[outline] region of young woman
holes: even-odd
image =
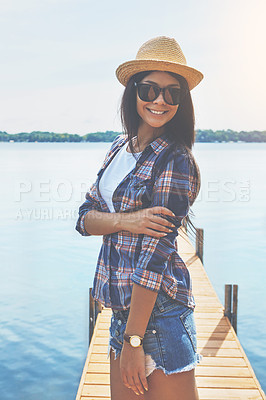
[[[195,304],[189,271],[177,252],[176,237],[180,226],[186,221],[192,226],[188,213],[198,194],[200,186],[200,172],[191,151],[195,139],[193,107],[190,92],[203,78],[202,73],[187,65],[181,49],[175,39],[162,36],[150,40],[142,45],[135,60],[121,64],[116,71],[117,78],[125,87],[121,105],[121,115],[124,134],[116,137],[97,175],[97,179],[86,195],[86,200],[80,207],[76,229],[84,236],[103,235],[103,242],[98,259],[93,288],[93,297],[107,307],[111,307],[113,311],[110,329],[110,368],[112,400],[138,399],[161,400],[198,400],[194,371],[202,356],[197,353],[197,342],[194,315]]]

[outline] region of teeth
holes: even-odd
[[[149,111],[155,114],[159,114],[160,115],[165,113],[165,111],[157,111],[149,109]]]

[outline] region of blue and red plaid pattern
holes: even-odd
[[[196,305],[192,291],[192,284],[189,271],[177,251],[176,239],[182,220],[187,214],[197,195],[197,182],[196,175],[185,148],[181,146],[175,146],[172,140],[164,133],[145,148],[134,168],[120,183],[116,189],[112,197],[115,212],[128,213],[142,209],[157,206],[163,206],[169,208],[176,216],[166,218],[176,225],[172,232],[159,239],[145,234],[136,234],[126,231],[121,231],[103,236],[103,240],[97,263],[92,293],[93,297],[105,306],[115,309],[126,309],[130,307],[131,296],[133,283],[158,292],[160,288],[167,293],[174,299],[193,309]],[[89,210],[96,210],[109,213],[110,211],[99,191],[99,181],[106,168],[122,146],[127,142],[127,137],[123,135],[118,135],[112,144],[97,175],[97,179],[86,194],[86,201],[79,207],[79,216],[76,226],[77,231],[84,236],[91,236],[85,231],[84,222],[85,216]]]

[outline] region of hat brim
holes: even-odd
[[[142,60],[134,60],[126,62],[120,65],[116,70],[116,75],[119,81],[122,85],[126,86],[131,76],[139,72],[154,70],[177,73],[182,76],[186,79],[188,84],[189,90],[191,90],[200,83],[203,78],[203,74],[199,71],[193,68],[186,65],[165,61],[159,60],[153,60],[149,59],[145,60],[141,59]]]

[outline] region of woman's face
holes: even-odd
[[[179,105],[170,105],[166,103],[163,97],[162,91],[159,96],[152,102],[146,102],[141,100],[137,93],[137,113],[141,118],[144,124],[146,124],[154,128],[160,128],[172,119],[176,113]],[[144,83],[153,83],[162,88],[169,86],[180,87],[180,84],[178,80],[166,72],[158,71],[154,71],[148,75],[139,82]]]

